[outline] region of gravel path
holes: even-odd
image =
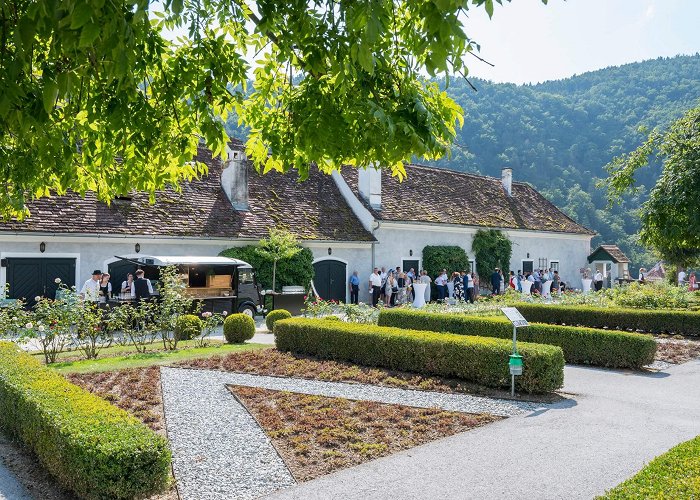
[[[228,384],[352,399],[473,413],[489,413],[502,416],[513,416],[549,407],[545,404],[502,400],[459,394],[449,394],[365,385],[223,372],[219,371],[161,367],[161,378],[167,430],[173,454],[173,464],[179,491],[183,499],[248,499],[267,494],[294,484],[293,477],[267,437],[247,411],[226,388]]]
[[[162,368],[161,378],[167,430],[173,455],[173,465],[179,493],[185,500],[252,499],[295,483],[293,477],[265,434],[248,412],[232,395],[221,380],[193,370]]]
[[[200,380],[202,384],[218,385],[222,386],[226,384],[256,387],[273,390],[280,390],[307,394],[403,405],[424,408],[440,408],[445,410],[472,413],[488,413],[500,416],[513,416],[548,407],[548,404],[505,400],[461,394],[448,394],[437,392],[411,390],[363,384],[334,382],[225,372],[213,370],[205,370],[170,368],[163,367],[161,373],[172,379]]]

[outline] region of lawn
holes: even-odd
[[[653,460],[637,474],[608,492],[598,499],[611,500],[638,498],[673,499],[691,499],[700,498],[700,435],[693,439],[680,444]]]
[[[130,352],[123,347],[114,347],[112,352],[103,351],[98,359],[92,360],[79,360],[58,362],[50,365],[51,368],[63,373],[81,373],[111,371],[167,364],[192,360],[201,358],[205,359],[213,356],[260,349],[269,348],[270,345],[249,343],[243,344],[227,344],[219,343],[202,348],[192,347],[185,343],[185,347],[172,351],[152,351],[144,353],[136,353],[133,347]]]

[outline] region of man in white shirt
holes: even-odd
[[[595,291],[598,291],[602,289],[603,283],[603,278],[604,280],[603,274],[599,271],[598,270],[594,276],[594,281]]]
[[[678,273],[678,285],[681,286],[683,285],[686,279],[687,275],[685,271],[684,270],[680,270]]]
[[[369,281],[369,291],[371,295],[372,302],[372,306],[376,307],[379,300],[381,290],[382,286],[382,279],[380,274],[378,268],[374,268],[373,272],[370,276]]]
[[[103,273],[99,270],[94,270],[91,278],[86,281],[81,289],[80,294],[80,299],[90,302],[98,302],[99,298],[100,286],[100,281]]]

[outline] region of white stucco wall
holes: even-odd
[[[247,240],[168,238],[153,238],[134,236],[123,237],[101,236],[53,235],[25,234],[0,234],[0,258],[13,257],[35,257],[52,258],[67,257],[76,259],[76,285],[80,286],[84,281],[90,278],[91,272],[95,269],[106,271],[109,263],[116,260],[114,256],[135,256],[135,244],[141,245],[139,255],[191,255],[214,256],[226,248],[255,244],[258,240]],[[302,242],[302,245],[311,249],[315,260],[328,258],[337,259],[347,264],[346,282],[353,270],[357,269],[363,282],[371,270],[363,271],[371,266],[371,244],[363,242]],[[0,288],[6,284],[6,268],[0,267]],[[368,301],[368,294],[365,286],[360,286],[360,300]],[[45,252],[41,253],[39,246],[42,241],[46,244]],[[327,253],[331,247],[331,256]]]
[[[422,251],[426,245],[455,245],[464,248],[471,261],[475,258],[471,248],[473,236],[479,228],[459,226],[382,222],[375,232],[375,236],[379,242],[375,250],[375,261],[377,266],[394,267],[401,265],[404,259],[417,259],[423,268]],[[539,258],[546,258],[548,263],[559,260],[559,272],[563,281],[575,288],[581,288],[579,269],[587,265],[586,259],[590,252],[590,236],[530,231],[509,230],[504,232],[513,243],[510,270],[516,271],[522,269],[522,259],[533,260],[534,268],[538,268]]]

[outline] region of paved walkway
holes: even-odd
[[[17,479],[13,473],[9,471],[3,463],[2,457],[0,457],[0,500],[32,500],[32,497],[24,487]]]
[[[665,373],[646,374],[567,366],[565,370],[565,390],[574,394],[575,407],[563,408],[567,403],[553,405],[550,409],[508,419],[351,468],[276,493],[267,498],[312,500],[343,499],[487,499],[491,498],[590,499],[631,476],[650,460],[678,443],[700,434],[700,360],[669,368]]]

